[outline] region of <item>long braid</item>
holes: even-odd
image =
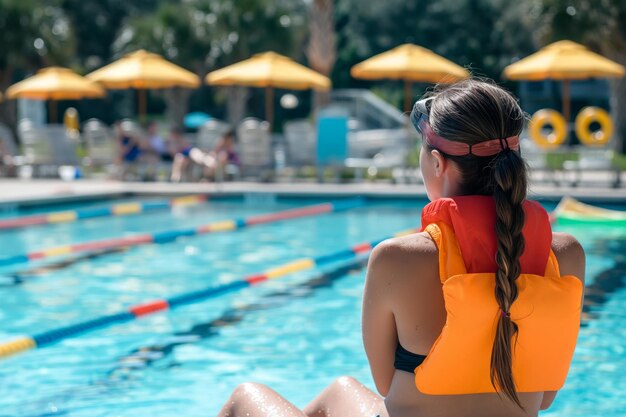
[[[492,384],[518,405],[523,408],[517,395],[512,370],[512,340],[518,331],[518,327],[512,320],[510,316],[510,308],[519,295],[516,280],[521,273],[520,258],[524,250],[525,242],[522,233],[524,222],[524,212],[522,207],[527,191],[526,166],[518,154],[512,151],[503,151],[495,160],[493,166],[494,195],[496,211],[496,228],[497,248],[496,261],[498,268],[496,274],[495,297],[501,311],[498,316],[498,320],[491,358],[491,369],[490,376]]]

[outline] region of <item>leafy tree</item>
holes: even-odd
[[[44,7],[36,0],[0,0],[0,44],[2,48],[0,55],[0,90],[4,90],[16,80],[16,73],[28,74],[41,67],[53,65],[69,65],[74,49],[73,29],[63,10],[54,2],[48,2]],[[11,101],[4,101],[0,106],[0,121],[10,126],[15,126],[15,104]]]
[[[145,13],[151,13],[157,6],[160,0],[60,0],[60,5],[73,27],[76,37],[75,65],[85,67],[88,72],[111,60],[112,51],[111,46],[118,35],[118,33],[127,18]]]
[[[309,39],[307,49],[307,56],[311,67],[325,76],[329,76],[336,61],[336,36],[334,20],[334,0],[312,0],[309,10]],[[322,105],[328,102],[329,98],[328,92],[314,92],[315,108],[317,110]]]
[[[290,55],[297,51],[304,23],[302,3],[290,1],[250,0],[191,0],[182,3],[170,1],[161,3],[155,13],[147,14],[130,19],[123,27],[113,46],[116,55],[136,49],[143,48],[160,54],[175,63],[195,72],[203,78],[209,70],[230,64],[249,57],[255,53],[271,50]],[[180,123],[187,109],[187,102],[190,92],[177,90],[166,93],[171,122]],[[241,93],[241,89],[230,89],[232,97],[228,102],[229,106],[242,108],[246,95]]]
[[[351,79],[349,73],[351,66],[369,57],[404,43],[414,43],[432,50],[460,65],[468,67],[475,73],[499,80],[503,68],[518,58],[534,51],[534,47],[530,22],[526,16],[528,6],[524,1],[512,3],[506,0],[439,0],[435,2],[424,0],[409,1],[397,0],[387,0],[383,2],[362,2],[358,0],[337,0],[337,24],[339,57],[333,75],[334,86],[341,87],[370,85],[365,82]]]

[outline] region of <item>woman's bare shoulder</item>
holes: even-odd
[[[373,249],[371,257],[372,262],[385,263],[408,260],[405,258],[424,257],[429,257],[437,254],[437,249],[435,244],[428,233],[422,232],[399,237],[396,237],[385,240],[379,244]]]
[[[584,279],[585,265],[585,254],[582,246],[575,237],[569,234],[561,232],[553,232],[552,249],[558,262],[561,275],[573,275],[582,280]]]
[[[427,233],[423,232],[400,237],[391,238],[384,241],[379,244],[374,248],[370,257],[368,268],[377,275],[389,279],[392,277],[406,276],[406,272],[410,272],[413,277],[416,271],[423,271],[435,268],[435,272],[438,265],[437,261],[438,255],[436,245]]]

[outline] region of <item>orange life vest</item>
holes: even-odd
[[[447,314],[446,323],[423,363],[415,369],[415,383],[421,393],[438,395],[492,393],[496,391],[490,381],[490,359],[500,310],[495,298],[496,245],[495,226],[495,203],[491,196],[465,196],[437,200],[424,208],[422,215],[422,226],[436,244],[439,254],[439,270]],[[519,295],[510,310],[511,318],[518,326],[518,335],[512,339],[514,381],[518,392],[535,392],[557,390],[563,387],[573,354],[579,329],[582,297],[582,283],[574,276],[560,276],[559,267],[551,246],[552,235],[547,213],[537,202],[525,201],[523,205],[525,216],[524,236],[526,244],[524,253],[520,259],[522,274],[516,279]]]

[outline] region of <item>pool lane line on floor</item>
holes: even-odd
[[[141,370],[150,365],[154,362],[163,359],[172,353],[175,347],[197,342],[218,335],[219,330],[225,327],[232,326],[242,321],[246,313],[279,307],[291,302],[296,298],[302,298],[312,296],[318,289],[328,287],[347,275],[367,267],[368,255],[362,255],[324,271],[314,276],[285,289],[264,294],[256,301],[242,305],[235,306],[227,309],[218,317],[208,322],[198,323],[192,326],[189,330],[177,332],[170,336],[165,338],[166,342],[140,346],[117,360],[118,365],[107,373],[109,379],[116,379],[126,376],[136,370]]]
[[[29,253],[0,258],[0,266],[6,266],[34,261],[52,257],[105,249],[135,246],[149,244],[160,244],[172,242],[180,237],[188,237],[211,233],[232,231],[251,226],[329,213],[344,211],[364,206],[366,200],[359,198],[342,201],[330,202],[242,218],[218,221],[188,229],[181,229],[169,230],[151,234],[144,234],[125,237],[100,240],[44,249]]]
[[[142,203],[138,202],[116,204],[109,206],[54,212],[36,215],[26,216],[0,220],[0,230],[6,230],[22,228],[39,225],[63,223],[73,222],[100,217],[115,216],[124,216],[169,209],[176,206],[181,206],[201,204],[206,202],[209,197],[198,195],[192,195],[166,200],[151,201]]]
[[[130,321],[143,316],[202,301],[291,274],[342,261],[347,261],[361,255],[367,254],[377,245],[392,236],[377,240],[358,244],[348,249],[312,258],[303,258],[291,261],[257,274],[253,274],[231,282],[185,293],[180,294],[167,299],[159,299],[132,306],[121,312],[100,317],[64,327],[47,331],[33,336],[24,336],[0,345],[0,359],[15,354],[36,348],[40,348],[83,333]],[[404,236],[418,231],[418,229],[410,229],[393,235],[393,237]]]
[[[68,267],[85,260],[91,260],[108,255],[116,253],[120,253],[125,251],[129,248],[120,247],[89,252],[65,259],[60,260],[40,266],[29,269],[21,270],[2,275],[0,275],[0,288],[14,286],[22,284],[26,281],[41,275],[45,275],[53,271],[57,271]]]

